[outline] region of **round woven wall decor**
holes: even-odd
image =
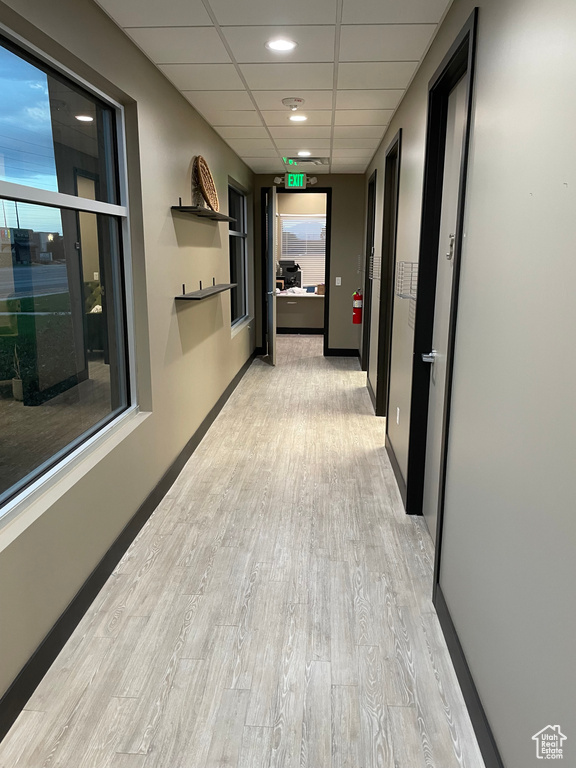
[[[197,156],[195,160],[195,174],[203,197],[212,210],[219,212],[219,202],[215,184],[207,163],[202,156]]]

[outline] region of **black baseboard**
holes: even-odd
[[[328,348],[324,350],[324,356],[349,357],[358,357],[360,360],[360,351],[357,349],[350,349],[340,348],[342,349],[334,348]]]
[[[368,376],[367,374],[366,380],[366,384],[373,406],[376,413],[376,396]]]
[[[137,535],[171,487],[232,393],[250,366],[255,357],[255,352],[241,368],[184,448],[120,534],[26,664],[0,701],[0,741],[3,739],[82,618]]]
[[[436,584],[434,595],[434,603],[438,617],[471,720],[486,768],[505,768],[497,747],[477,690],[440,586]]]
[[[386,451],[390,460],[404,506],[406,509],[407,491],[406,483],[405,481],[391,442],[387,434],[384,442],[385,444]]]
[[[279,334],[304,335],[324,335],[324,328],[299,328],[281,327],[277,327],[276,331],[278,335]]]

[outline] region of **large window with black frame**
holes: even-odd
[[[7,40],[0,37],[0,73],[2,105],[0,116],[0,509],[10,499],[128,407],[127,345],[122,247],[122,233],[128,210],[121,204],[117,144],[118,109]]]
[[[237,284],[230,290],[231,304],[231,320],[232,326],[247,316],[247,233],[246,196],[239,190],[233,186],[229,186],[228,196],[229,200],[229,216],[235,220],[229,223],[230,283]]]

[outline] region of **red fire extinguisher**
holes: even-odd
[[[362,315],[363,297],[359,288],[353,295],[353,324],[362,324]]]

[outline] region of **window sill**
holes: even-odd
[[[119,416],[115,421],[89,439],[63,460],[3,507],[0,519],[0,552],[6,548],[85,475],[99,463],[106,455],[144,422],[151,414],[147,412],[140,412],[137,407],[133,407]]]
[[[253,322],[254,318],[247,315],[236,322],[231,328],[231,338],[233,338],[240,332],[248,327],[248,330],[251,322]]]

